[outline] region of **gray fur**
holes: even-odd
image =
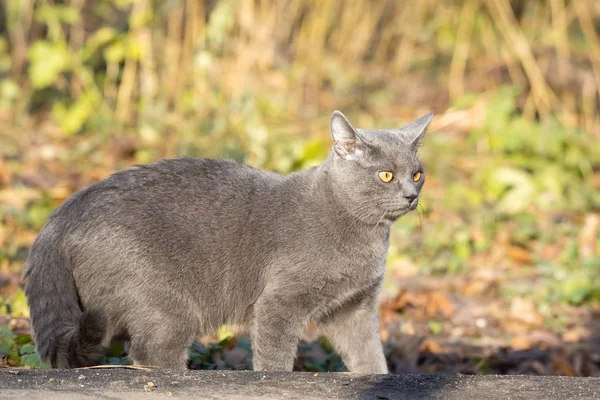
[[[332,116],[330,127],[335,149],[319,167],[283,176],[224,160],[179,158],[120,172],[73,195],[53,213],[30,250],[24,274],[34,333],[39,354],[54,367],[78,367],[96,363],[113,336],[126,335],[131,342],[130,356],[136,363],[185,369],[187,348],[196,336],[211,333],[224,323],[247,327],[251,332],[255,370],[292,370],[299,336],[310,319],[317,322],[342,356],[350,371],[384,373],[388,372],[379,336],[376,301],[383,277],[391,222],[414,208],[425,177],[415,184],[411,176],[421,169],[416,152],[431,118],[431,114],[401,129],[372,131],[354,128],[338,110]],[[381,170],[392,171],[396,178],[388,184],[377,178]]]

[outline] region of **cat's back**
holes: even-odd
[[[121,224],[138,224],[145,221],[166,219],[173,222],[180,218],[182,221],[196,218],[209,219],[234,213],[243,213],[245,208],[249,206],[255,194],[267,193],[282,180],[282,176],[224,159],[206,159],[186,157],[164,160],[115,173],[107,178],[76,193],[55,211],[50,221],[61,219],[77,223],[84,221],[113,222],[117,221]]]
[[[243,191],[268,186],[277,182],[281,178],[277,174],[261,170],[227,159],[211,159],[185,157],[162,160],[154,164],[140,165],[135,168],[115,173],[101,183],[106,187],[118,187],[125,195],[140,189],[151,192],[159,192],[170,191],[177,187],[177,192],[201,190],[205,192],[215,192],[222,193],[224,189],[231,188]]]

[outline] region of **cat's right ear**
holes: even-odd
[[[431,122],[434,114],[430,113],[425,115],[403,127],[395,130],[395,133],[400,136],[406,141],[411,144],[411,147],[416,151],[420,147],[424,140],[425,135]]]
[[[333,148],[336,154],[342,158],[347,160],[351,160],[356,158],[360,151],[358,147],[360,142],[360,139],[356,130],[347,119],[340,111],[336,110],[332,114],[330,121],[330,131],[333,143]]]

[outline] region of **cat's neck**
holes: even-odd
[[[389,234],[390,225],[389,222],[381,220],[376,223],[363,221],[356,216],[352,211],[347,209],[336,193],[332,180],[331,171],[333,164],[333,156],[330,154],[326,161],[317,167],[302,172],[306,179],[307,184],[306,201],[311,203],[320,220],[324,223],[333,228],[346,234],[353,234],[365,238],[371,238],[375,240],[386,239]]]

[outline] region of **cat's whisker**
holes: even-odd
[[[384,200],[379,200],[376,204],[380,207],[400,208],[400,204],[398,200],[396,199],[382,199]]]
[[[417,215],[419,219],[419,232],[422,233],[422,216],[420,215],[422,214],[424,218],[424,209],[420,202],[417,204],[417,208],[415,210]],[[421,214],[419,214],[419,213],[419,208],[421,211]]]
[[[419,233],[422,233],[422,221],[421,216],[416,208],[415,210],[411,211],[411,213],[415,212],[417,216],[419,221]]]
[[[354,208],[355,213],[354,214],[353,223],[349,226],[353,227],[361,222],[363,218],[367,218],[371,216],[375,212],[376,212],[378,207],[376,202],[372,201],[364,201]],[[341,209],[336,211],[336,216],[340,216],[347,215],[348,211],[344,209]]]
[[[362,223],[367,219],[371,217],[374,213],[375,215],[376,210],[371,209],[370,211],[367,209],[365,210],[359,214],[357,216],[350,225],[349,227],[353,227],[357,226]]]
[[[378,225],[383,219],[385,215],[389,210],[391,208],[387,208],[382,214],[382,215],[378,221],[373,229],[374,230],[376,229]]]

